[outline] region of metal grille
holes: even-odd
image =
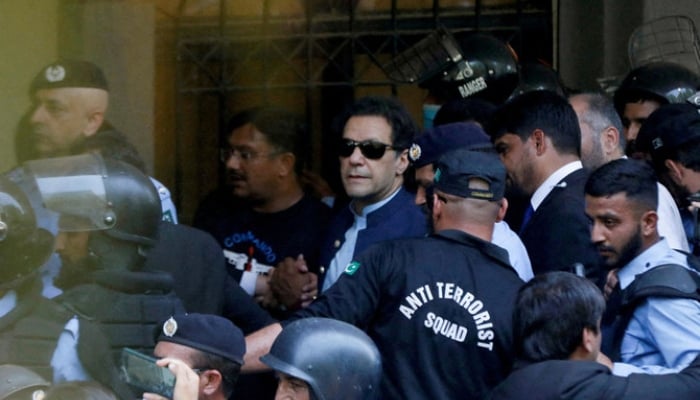
[[[632,68],[656,61],[664,61],[678,63],[695,72],[700,74],[700,45],[695,27],[691,19],[684,16],[671,16],[655,19],[642,25],[634,30],[629,39],[628,50],[630,61]]]
[[[309,166],[332,182],[336,175],[337,159],[328,152],[331,118],[356,96],[369,93],[397,95],[405,103],[418,103],[423,99],[415,99],[417,91],[410,83],[398,84],[389,80],[381,67],[399,53],[435,31],[439,25],[454,33],[464,31],[487,31],[511,43],[523,58],[532,52],[532,58],[552,59],[551,1],[498,0],[467,2],[465,6],[442,7],[439,0],[432,0],[432,8],[406,10],[400,0],[386,0],[390,5],[387,9],[371,12],[358,12],[357,1],[302,1],[304,15],[282,17],[270,14],[270,0],[264,0],[260,17],[232,17],[226,9],[228,2],[220,0],[218,17],[198,17],[178,15],[176,25],[177,78],[176,119],[176,163],[174,196],[183,216],[191,215],[200,198],[222,180],[222,167],[217,160],[218,135],[229,115],[246,107],[264,104],[281,105],[303,114],[312,132]],[[528,34],[539,37],[523,46]]]

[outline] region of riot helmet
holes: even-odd
[[[520,70],[520,78],[517,86],[509,97],[508,101],[526,92],[541,90],[546,90],[554,92],[566,98],[566,92],[557,72],[552,68],[546,65],[539,63],[526,63],[521,65]]]
[[[45,392],[49,387],[50,383],[33,371],[24,367],[10,364],[0,365],[0,375],[3,379],[0,379],[0,399],[43,399]]]
[[[633,69],[624,79],[614,94],[614,104],[619,114],[623,115],[625,104],[642,100],[654,100],[661,104],[684,102],[700,90],[700,77],[692,71],[678,64],[667,62],[653,62]]]
[[[305,318],[293,322],[286,326],[275,340],[269,353],[261,357],[261,361],[275,370],[307,382],[315,399],[322,400],[369,400],[378,398],[379,384],[381,377],[381,358],[375,344],[363,331],[352,325],[341,321],[324,318]]]
[[[512,48],[491,34],[466,32],[453,35],[444,28],[440,28],[394,58],[383,67],[389,78],[397,82],[418,83],[420,87],[428,89],[434,96],[446,101],[457,98],[477,97],[499,104],[506,100],[518,83],[518,69],[517,58]]]
[[[133,166],[122,162],[102,157],[97,153],[88,153],[83,155],[30,161],[25,164],[25,168],[33,177],[45,207],[59,214],[59,231],[74,232],[96,231],[103,234],[94,236],[124,243],[137,247],[140,254],[145,255],[145,249],[151,247],[156,243],[161,215],[161,207],[159,195],[149,178]],[[89,239],[93,242],[93,234]]]
[[[3,176],[0,180],[0,289],[16,288],[28,278],[34,275],[51,254],[53,250],[53,236],[47,231],[38,227],[35,215],[25,192],[18,186]]]

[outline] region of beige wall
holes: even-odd
[[[31,106],[27,91],[30,82],[36,72],[45,64],[57,57],[58,6],[59,0],[0,0],[0,46],[2,56],[0,58],[0,171],[4,171],[14,166],[16,162],[14,151],[14,135],[16,126],[21,115]]]

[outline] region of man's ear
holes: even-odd
[[[279,176],[287,176],[291,174],[294,169],[296,158],[294,154],[290,152],[286,152],[279,155],[280,165],[279,172]]]
[[[569,357],[570,360],[586,360],[591,361],[594,356],[598,353],[597,344],[597,338],[600,333],[596,333],[592,330],[588,328],[583,328],[581,335],[581,341],[574,351]]]
[[[409,165],[408,154],[408,150],[403,150],[397,159],[397,167],[396,176],[401,175],[405,172]]]
[[[218,370],[205,370],[200,376],[200,389],[204,394],[208,395],[212,395],[219,391],[221,387],[223,382],[223,378],[221,374]]]
[[[539,156],[543,155],[547,149],[548,145],[547,141],[547,137],[544,132],[540,129],[536,129],[530,134],[530,139],[532,142],[536,152],[536,155]]]
[[[100,111],[94,111],[89,114],[87,119],[87,123],[83,131],[84,136],[88,137],[92,136],[98,131],[104,120],[104,112]]]
[[[592,330],[588,328],[584,328],[582,334],[582,342],[581,344],[588,354],[592,354],[596,352],[596,348],[597,336],[601,333],[597,333]]]
[[[657,229],[658,215],[655,210],[649,210],[642,214],[641,221],[641,232],[643,237],[647,237],[655,233]]]
[[[502,198],[500,202],[500,206],[497,217],[496,222],[500,222],[503,221],[507,212],[508,206],[509,205],[508,201],[505,197],[503,198]]]
[[[620,138],[620,133],[614,126],[609,126],[603,130],[600,136],[601,144],[604,154],[608,155],[612,153],[619,148]]]
[[[681,165],[677,162],[673,160],[667,159],[663,162],[668,171],[668,173],[671,178],[675,183],[680,185],[684,177],[684,171]]]

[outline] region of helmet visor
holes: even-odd
[[[27,162],[25,165],[34,178],[43,203],[44,207],[59,214],[59,231],[87,231],[111,229],[117,220],[111,206],[108,202],[104,181],[106,177],[105,169],[100,159],[91,153],[85,155],[39,160]]]

